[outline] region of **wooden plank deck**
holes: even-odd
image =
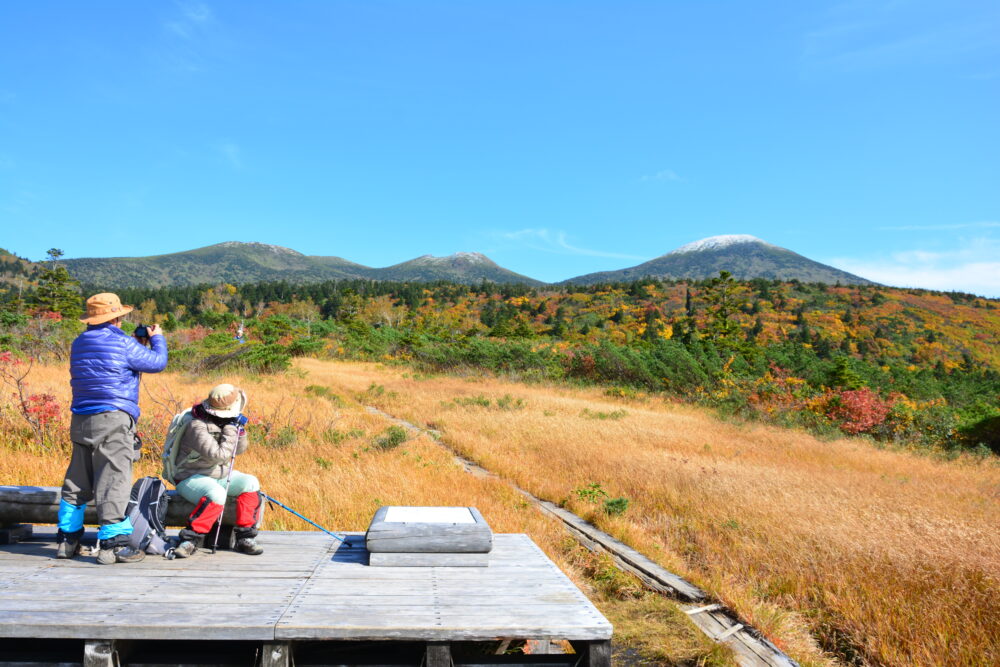
[[[264,555],[253,557],[226,551],[174,560],[149,555],[142,563],[101,566],[91,557],[55,561],[54,529],[36,526],[33,540],[0,547],[0,638],[116,640],[196,640],[281,642],[299,640],[483,641],[497,639],[565,639],[582,642],[603,642],[611,638],[611,624],[525,534],[496,534],[489,567],[369,567],[362,535],[350,535],[350,550],[319,532],[262,532],[258,540],[265,548]],[[92,532],[84,543],[93,543]]]

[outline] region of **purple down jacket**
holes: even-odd
[[[102,324],[89,327],[74,340],[71,350],[70,368],[73,397],[71,412],[87,414],[95,408],[110,408],[124,411],[137,420],[139,416],[138,395],[141,372],[160,372],[166,367],[168,355],[164,336],[156,335],[151,338],[151,350],[145,347],[116,326],[109,324]]]

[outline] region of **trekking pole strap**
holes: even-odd
[[[288,511],[303,520],[343,543],[347,546],[351,546],[344,538],[328,530],[304,516],[298,512],[270,496],[262,492],[260,493],[264,498]]]

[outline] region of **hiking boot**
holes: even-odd
[[[97,563],[102,564],[127,563],[137,562],[145,559],[145,552],[128,545],[120,545],[107,548],[102,544],[97,557]]]
[[[185,528],[179,531],[177,538],[178,543],[174,549],[174,556],[180,558],[184,558],[192,556],[198,549],[203,547],[205,535],[194,531],[189,528]]]
[[[173,549],[173,553],[176,558],[186,558],[192,556],[198,550],[198,546],[193,542],[189,540],[182,541]]]
[[[73,532],[68,532],[59,531],[57,535],[57,544],[56,559],[67,559],[72,558],[80,553],[80,541],[85,530],[81,529]]]
[[[259,555],[263,553],[263,547],[257,544],[254,538],[249,537],[238,538],[235,545],[234,550],[240,553],[251,555]]]

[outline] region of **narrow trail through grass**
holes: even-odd
[[[802,663],[823,664],[831,650],[843,659],[895,665],[971,665],[1000,663],[1000,536],[996,530],[1000,507],[1000,468],[994,462],[946,461],[873,447],[864,441],[847,439],[825,442],[799,432],[721,422],[702,411],[653,399],[614,399],[597,390],[520,384],[493,379],[421,376],[397,367],[302,360],[298,366],[313,380],[339,389],[417,424],[440,431],[453,449],[540,497],[558,502],[722,599]],[[608,513],[605,502],[618,497],[629,500],[625,513]]]

